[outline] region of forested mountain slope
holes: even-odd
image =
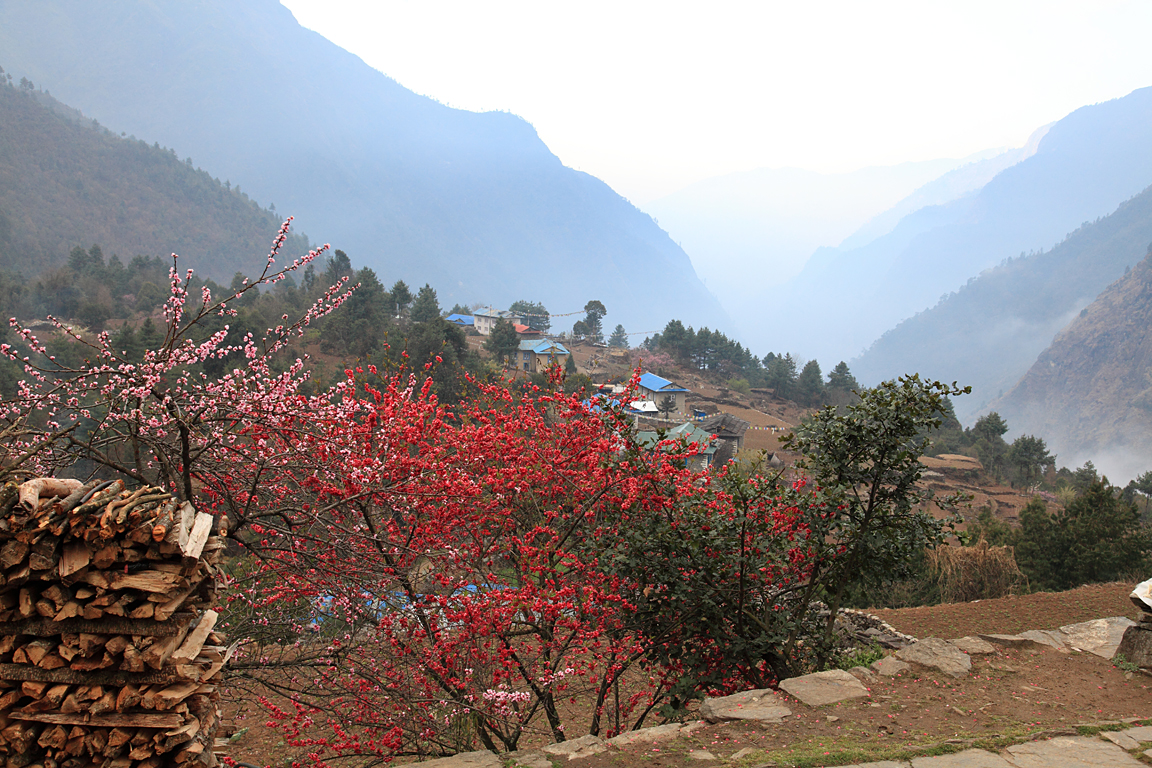
[[[176,251],[199,273],[227,284],[237,270],[258,275],[281,220],[236,190],[229,190],[210,175],[177,158],[173,153],[142,141],[116,136],[46,95],[0,85],[0,269],[32,277],[65,262],[72,247],[100,244],[107,253],[118,253],[126,261],[137,254],[166,257]],[[303,239],[293,236],[285,246],[285,256],[301,255],[307,247]]]
[[[869,344],[900,321],[934,305],[938,300],[987,268],[1019,254],[1051,247],[1083,223],[1107,214],[1152,183],[1152,88],[1142,88],[1120,99],[1081,108],[1051,126],[1034,155],[1001,172],[977,193],[943,206],[925,208],[905,218],[890,234],[862,248],[814,255],[802,275],[769,298],[782,317],[803,316],[805,322],[792,325],[779,324],[768,331],[785,339],[772,339],[770,346],[791,348],[826,361],[860,354]],[[897,369],[869,367],[867,382],[919,368],[921,348],[909,349]]]
[[[1122,204],[1113,214],[1079,228],[1052,249],[1012,259],[984,273],[938,303],[935,307],[903,322],[876,341],[852,366],[862,381],[874,381],[916,370],[935,378],[974,386],[972,397],[958,399],[956,407],[960,419],[968,421],[992,400],[1010,390],[1062,328],[1128,267],[1140,261],[1152,239],[1152,187]]]
[[[594,297],[629,328],[658,327],[675,314],[698,324],[726,325],[726,315],[697,278],[685,253],[648,217],[595,178],[563,166],[524,120],[504,112],[475,113],[452,109],[410,91],[295,21],[290,12],[273,0],[126,0],[116,3],[0,1],[0,63],[117,131],[126,131],[175,148],[221,178],[229,179],[261,202],[298,216],[298,225],[314,239],[333,243],[386,279],[437,283],[444,303],[483,301],[505,306],[518,299],[540,300],[555,312],[576,311]]]
[[[1016,387],[992,405],[1013,427],[1013,432],[1043,435],[1064,465],[1073,466],[1089,458],[1107,472],[1127,476],[1144,471],[1152,459],[1152,329],[1152,249],[1150,255],[1105,290],[1044,350]]]

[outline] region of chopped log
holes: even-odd
[[[31,549],[28,544],[18,540],[14,539],[5,543],[3,547],[0,547],[0,566],[7,570],[18,564],[23,563],[27,557]]]
[[[90,571],[83,576],[82,580],[86,583],[99,587],[116,590],[135,589],[146,592],[167,593],[175,589],[180,589],[186,586],[186,581],[179,575],[156,570],[148,570],[131,574],[103,571]]]
[[[198,656],[208,637],[214,628],[219,617],[217,612],[213,610],[207,610],[199,619],[182,644],[170,657],[171,664],[185,664],[190,662]]]
[[[89,566],[93,554],[83,542],[70,542],[64,546],[60,559],[58,568],[60,577],[64,578],[76,573]]]
[[[0,491],[0,514],[7,516],[18,501],[19,495],[19,486],[10,481],[4,484]]]
[[[198,512],[188,538],[187,543],[182,546],[182,550],[185,560],[198,560],[211,533],[213,516],[205,512]]]
[[[32,570],[43,571],[57,568],[59,559],[58,548],[60,540],[59,536],[45,536],[32,547],[29,556],[29,564]]]
[[[96,568],[101,570],[109,568],[116,562],[120,555],[121,549],[119,545],[114,542],[110,542],[102,547],[96,552],[91,561],[91,565]],[[87,545],[85,549],[87,552]]]
[[[81,672],[90,672],[96,670],[108,668],[116,664],[116,659],[106,652],[102,652],[97,657],[78,659],[73,661],[69,666],[71,670]]]
[[[155,603],[146,602],[130,610],[128,613],[129,618],[136,619],[144,619],[153,617],[155,609]]]
[[[20,615],[26,618],[33,616],[35,613],[35,603],[32,591],[29,587],[20,588],[18,600],[18,611]]]
[[[26,681],[21,684],[21,689],[25,695],[38,699],[44,695],[44,693],[50,686],[47,681]]]
[[[108,748],[115,748],[123,745],[129,743],[134,736],[136,732],[133,728],[123,727],[115,727],[109,732],[108,741]]]
[[[141,702],[142,698],[139,687],[134,685],[126,685],[119,690],[115,704],[115,708],[117,712],[122,712],[136,706]]]
[[[58,749],[63,747],[67,740],[68,736],[67,730],[58,724],[53,728],[44,730],[40,736],[37,743],[42,747],[46,749]]]
[[[73,690],[65,696],[58,710],[59,712],[67,714],[73,714],[85,711],[86,707],[86,702],[81,702],[78,690]],[[20,711],[29,712],[32,708],[26,708]]]
[[[91,715],[84,713],[28,713],[21,709],[10,713],[11,719],[51,724],[72,725],[84,725],[96,727],[121,727],[171,729],[176,727],[182,723],[182,717],[177,713],[111,713],[99,715]]]
[[[67,496],[83,486],[82,481],[71,479],[45,478],[35,478],[19,485],[19,504],[30,512],[35,511],[39,506],[41,498],[55,496]]]
[[[59,653],[55,651],[47,655],[37,664],[38,667],[47,670],[57,669],[69,666],[69,662],[64,659]]]
[[[104,647],[108,639],[107,635],[101,634],[80,632],[78,639],[78,646],[82,655],[89,656],[95,651]]]
[[[113,690],[108,690],[98,699],[89,705],[89,712],[94,715],[102,714],[116,710],[117,695]]]
[[[83,607],[81,603],[75,600],[70,600],[64,604],[56,614],[52,617],[52,621],[56,623],[79,616]]]
[[[57,643],[55,640],[45,638],[32,641],[23,646],[18,653],[22,651],[26,658],[28,664],[38,665],[42,659],[56,647]]]

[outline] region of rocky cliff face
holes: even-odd
[[[1152,467],[1152,271],[1152,249],[1144,260],[1107,288],[1071,324],[1061,331],[1012,391],[990,406],[1004,417],[1015,434],[1034,434],[1044,437],[1063,465],[1073,466],[1089,459],[1111,474],[1113,483]]]

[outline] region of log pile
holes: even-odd
[[[44,478],[0,487],[0,757],[8,768],[158,768],[162,766],[209,768],[218,765],[213,749],[220,718],[217,687],[230,652],[215,626],[215,573],[224,543],[213,529],[213,518],[155,487],[126,492],[123,481],[84,485],[77,481]]]

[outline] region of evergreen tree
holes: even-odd
[[[440,317],[440,309],[436,293],[437,292],[428,284],[420,288],[413,304],[410,315],[412,322],[426,322]]]
[[[472,316],[472,309],[459,303],[455,303],[447,315],[457,315]]]
[[[824,389],[822,372],[816,359],[806,363],[797,379],[796,386],[797,399],[802,403],[809,406],[815,406],[821,403]]]
[[[839,390],[843,392],[850,392],[861,388],[845,361],[840,361],[828,375],[828,379],[827,388],[832,389]]]
[[[797,377],[796,362],[789,353],[782,356],[774,356],[768,364],[766,375],[766,386],[775,390],[776,396],[790,400],[794,397]]]
[[[494,325],[484,345],[486,350],[492,353],[498,362],[508,360],[514,363],[520,340],[512,323],[505,319],[501,318]]]
[[[584,320],[587,330],[585,335],[591,340],[598,343],[604,343],[602,321],[607,312],[603,303],[597,300],[591,300],[585,305],[584,309],[586,316]]]
[[[615,328],[608,341],[608,346],[616,348],[628,348],[628,337],[625,328],[619,323]]]
[[[566,375],[571,376],[577,374],[578,371],[573,354],[566,355],[565,366],[565,371]]]
[[[413,298],[409,288],[403,280],[397,280],[390,290],[391,297],[394,304],[401,310],[406,309],[408,305],[412,302]]]

